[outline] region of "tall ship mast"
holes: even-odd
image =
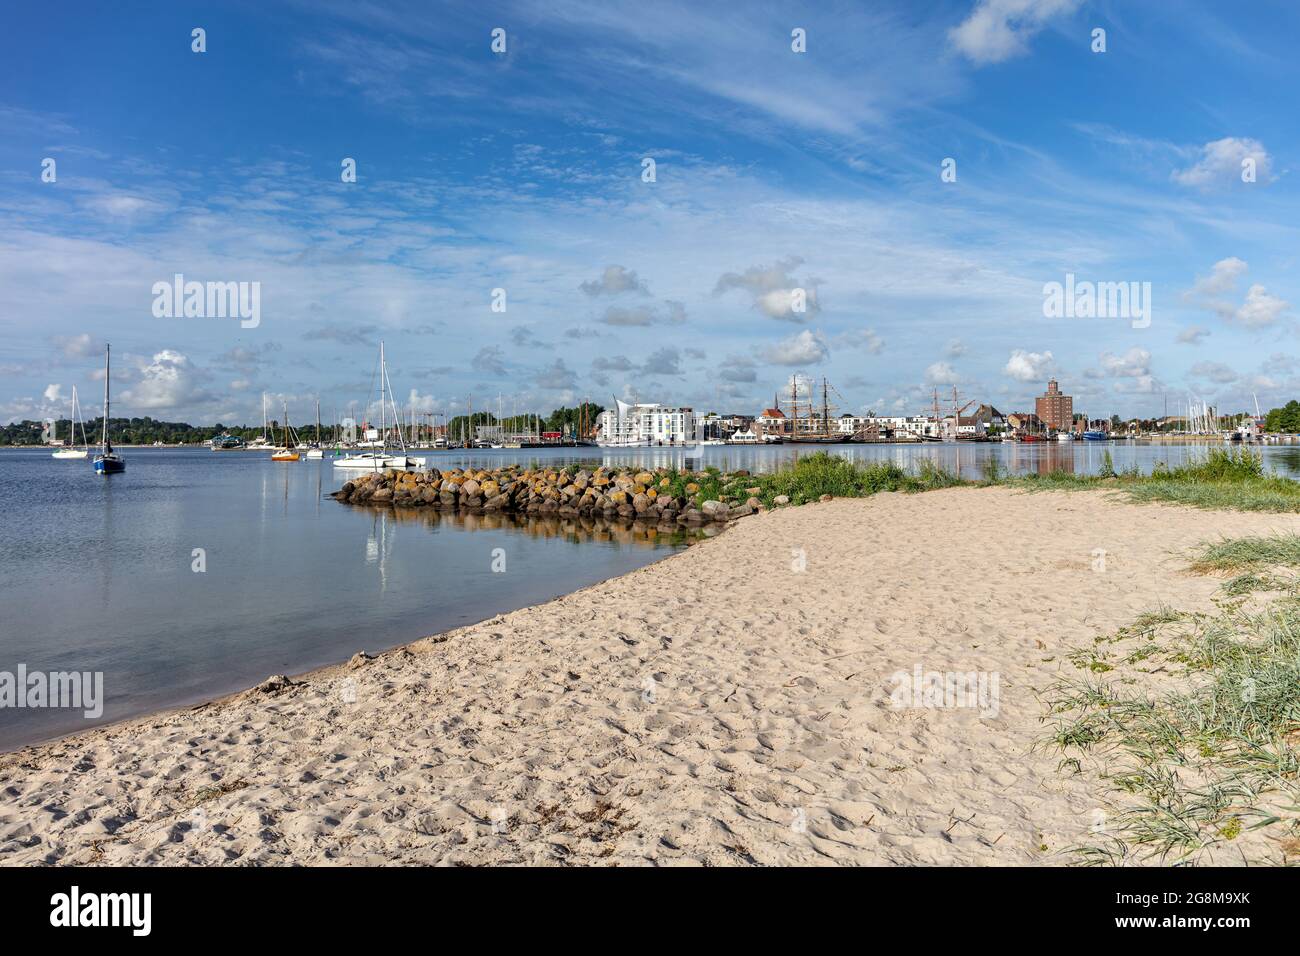
[[[831,393],[842,399],[837,390],[823,377],[820,390],[821,394],[820,404],[816,402],[816,379],[808,379],[805,387],[800,384],[801,376],[797,373],[792,375],[786,389],[788,395],[792,427],[790,440],[796,442],[827,444],[847,443],[854,437],[848,433],[841,433],[833,422],[833,413],[837,407],[830,402]]]

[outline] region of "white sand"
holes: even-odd
[[[1073,670],[1062,655],[1162,604],[1185,610],[1208,609],[1219,581],[1184,572],[1186,550],[1214,537],[1300,530],[1300,518],[1121,504],[1094,493],[1027,495],[996,487],[842,500],[743,519],[720,536],[654,565],[554,601],[413,644],[363,663],[318,671],[280,693],[254,691],[198,708],[124,723],[0,758],[0,863],[177,863],[1030,864],[1066,862],[1060,850],[1082,840],[1109,793],[1095,776],[1058,773],[1059,754],[1030,750],[1044,732],[1036,689]],[[997,672],[999,713],[988,719],[973,709],[894,709],[889,675],[919,665],[927,671]],[[794,547],[806,550],[807,572],[792,570]],[[1106,572],[1093,571],[1094,548],[1106,550]]]

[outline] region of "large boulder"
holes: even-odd
[[[722,502],[717,500],[709,500],[702,503],[700,509],[702,513],[712,520],[722,521],[727,519],[729,512],[728,506]]]

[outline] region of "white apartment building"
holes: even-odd
[[[855,416],[845,414],[837,419],[839,433],[852,434],[874,425],[882,435],[887,433],[900,434],[910,434],[918,436],[937,436],[940,430],[939,424],[927,416]]]
[[[617,400],[615,409],[602,412],[598,419],[598,443],[604,445],[656,445],[693,444],[696,439],[696,419],[692,408],[667,406],[656,404],[632,404]]]

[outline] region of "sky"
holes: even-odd
[[[101,410],[103,343],[113,343],[114,414],[205,424],[260,423],[263,394],[298,423],[367,402],[382,338],[398,403],[421,412],[534,411],[617,397],[755,415],[793,374],[828,379],[839,411],[896,415],[928,412],[934,392],[1025,411],[1053,376],[1090,416],[1155,416],[1198,398],[1228,411],[1275,407],[1300,396],[1297,362],[1300,238],[1297,179],[1300,6],[1288,1],[969,0],[882,2],[410,2],[227,2],[21,5],[7,11],[0,60],[0,422],[66,415],[74,384],[90,418]],[[1045,286],[1075,282],[1150,283],[1149,319],[1047,315]],[[159,307],[156,283],[257,283],[258,322]]]

